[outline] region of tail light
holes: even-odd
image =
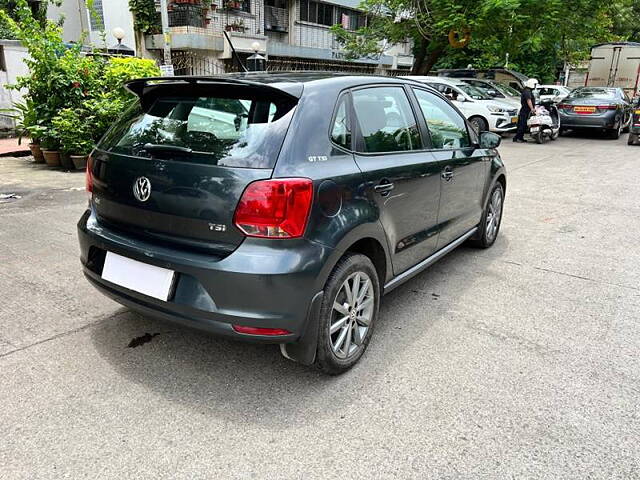
[[[313,196],[313,187],[311,179],[301,178],[289,178],[285,179],[274,179],[254,182],[249,185],[244,192],[238,204],[234,217],[234,223],[242,232],[251,237],[274,238],[295,238],[303,235],[306,227]]]
[[[568,104],[559,104],[558,107],[559,109],[566,110],[570,110],[572,109],[572,105]]]
[[[619,106],[615,105],[600,105],[596,107],[598,108],[596,109],[603,110],[617,110]]]
[[[291,332],[285,329],[254,327],[236,325],[232,325],[232,327],[236,332],[245,334],[254,335],[278,336],[283,335],[287,335],[291,333]]]
[[[91,200],[93,191],[93,178],[92,169],[93,161],[90,155],[87,160],[86,171],[86,188],[87,194],[89,201]]]

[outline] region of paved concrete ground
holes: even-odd
[[[509,170],[507,201],[501,236],[491,250],[480,251],[464,247],[385,298],[374,339],[362,363],[346,375],[332,379],[282,359],[275,347],[238,344],[141,318],[99,295],[81,278],[74,224],[86,205],[82,174],[51,171],[22,159],[0,159],[0,193],[18,193],[23,197],[0,204],[0,479],[51,478],[257,478],[578,479],[640,479],[640,257],[637,237],[640,230],[640,148],[626,146],[626,138],[618,141],[569,137],[544,145],[515,145],[508,141],[500,148]],[[132,339],[148,334],[160,334],[138,348],[127,348]]]

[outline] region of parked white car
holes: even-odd
[[[538,85],[534,93],[538,102],[542,102],[551,101],[555,103],[558,103],[569,95],[571,91],[570,89],[564,86],[554,85]]]
[[[465,78],[460,78],[460,80],[471,85],[481,90],[493,99],[504,101],[511,104],[515,107],[519,109],[521,105],[521,92],[512,87],[511,86],[487,79]]]
[[[408,78],[430,85],[446,96],[465,116],[478,132],[489,131],[500,133],[515,131],[517,127],[519,108],[511,103],[492,98],[482,91],[460,80],[453,78],[425,76],[409,76]]]

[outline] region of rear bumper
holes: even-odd
[[[214,334],[258,343],[289,343],[299,341],[305,334],[311,314],[312,301],[322,291],[324,284],[321,272],[332,250],[327,247],[304,240],[281,240],[247,239],[231,254],[221,259],[205,254],[173,249],[124,236],[97,223],[95,216],[89,209],[78,222],[78,232],[84,275],[97,289],[114,300],[144,315],[207,331]],[[107,250],[136,260],[176,271],[175,289],[168,301],[159,300],[114,284],[101,278],[104,254]],[[238,333],[231,327],[235,325],[284,329],[292,333],[278,336],[249,335]]]
[[[606,113],[598,115],[587,115],[567,114],[560,110],[561,126],[564,128],[587,128],[608,129],[612,129],[616,128],[619,113],[615,111],[606,112]]]

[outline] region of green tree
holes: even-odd
[[[403,0],[365,0],[360,6],[368,13],[368,25],[352,33],[339,26],[331,27],[351,57],[382,53],[387,45],[409,38],[413,40],[415,61],[412,70],[413,74],[426,74],[434,67],[465,67],[470,64],[477,68],[502,65],[509,59],[511,66],[531,75],[552,79],[556,71],[565,61],[572,62],[588,57],[590,45],[612,38],[613,12],[620,9],[609,0],[416,0],[410,3]],[[469,42],[462,48],[452,48],[449,36],[452,32],[469,32]],[[638,0],[617,0],[614,4],[636,2]]]

